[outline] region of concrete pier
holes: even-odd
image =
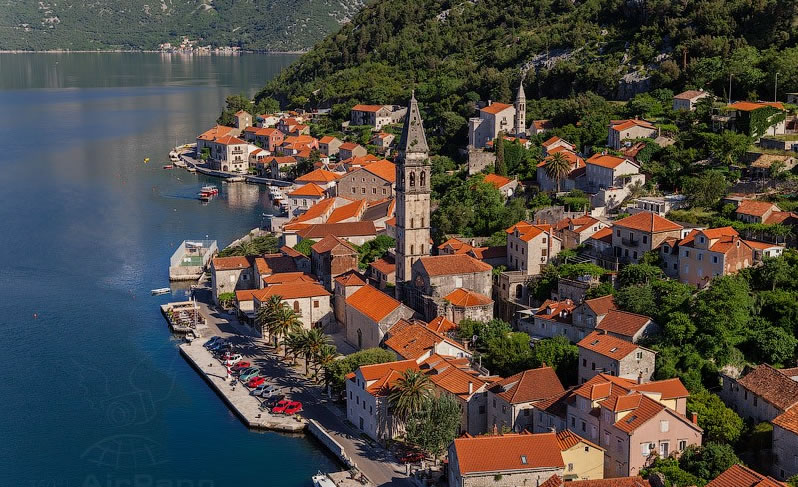
[[[307,421],[299,416],[273,415],[260,409],[260,399],[251,395],[249,389],[239,383],[234,388],[226,378],[226,368],[207,350],[201,344],[202,340],[194,340],[193,342],[180,345],[180,353],[205,379],[223,399],[248,428],[288,432],[301,432],[305,429]]]

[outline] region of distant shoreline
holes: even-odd
[[[72,53],[148,53],[171,54],[194,55],[224,55],[228,56],[232,55],[249,54],[282,54],[299,55],[307,53],[309,50],[287,51],[253,50],[224,51],[187,52],[137,49],[108,49],[86,50],[53,49],[49,50],[6,50],[0,49],[0,54],[16,54],[39,53],[49,54]]]

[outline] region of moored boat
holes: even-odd
[[[312,477],[312,480],[314,487],[335,487],[336,484],[325,474],[320,472]]]
[[[172,164],[166,164],[168,165],[163,165],[163,169],[173,169],[174,167],[174,165]]]
[[[171,288],[160,288],[156,289],[152,289],[151,292],[152,295],[160,295],[167,294],[171,292]]]
[[[279,187],[273,186],[269,186],[269,193],[271,198],[274,202],[278,202],[282,200],[284,197],[282,192]]]

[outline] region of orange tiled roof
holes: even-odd
[[[438,333],[444,334],[451,330],[457,328],[457,325],[449,320],[443,316],[438,316],[428,323],[428,327],[434,331]]]
[[[535,128],[537,130],[549,130],[553,128],[553,123],[549,120],[544,120],[533,120],[532,124]]]
[[[571,323],[571,315],[576,306],[572,300],[567,299],[562,301],[548,300],[544,301],[533,316],[543,319],[561,321]]]
[[[542,233],[552,231],[551,225],[545,224],[533,224],[526,221],[520,221],[506,230],[506,233],[511,234],[518,230],[520,239],[524,241],[528,241]]]
[[[779,102],[759,102],[739,101],[727,106],[729,108],[741,111],[751,111],[766,107],[773,107],[781,110],[785,110],[783,104]]]
[[[594,352],[609,358],[619,360],[629,355],[637,349],[638,345],[632,343],[625,340],[608,335],[603,335],[596,332],[592,332],[580,341],[577,345],[583,348]]]
[[[376,260],[370,263],[369,265],[387,276],[395,272],[396,266],[394,259],[387,255],[384,257]]]
[[[773,478],[759,473],[743,465],[736,464],[725,471],[713,480],[706,484],[706,487],[789,487],[787,483],[780,482]]]
[[[417,359],[429,351],[434,351],[434,346],[445,341],[462,349],[461,347],[442,335],[428,328],[422,323],[409,323],[401,320],[399,325],[391,328],[384,343],[389,348],[393,350],[401,357],[405,359]]]
[[[493,300],[489,297],[473,291],[462,288],[457,288],[443,298],[449,301],[453,306],[460,307],[467,307],[484,306],[493,303]]]
[[[455,237],[452,237],[445,242],[436,247],[440,250],[450,247],[455,253],[465,253],[473,248],[471,245]]]
[[[376,236],[376,229],[373,222],[369,221],[361,222],[347,222],[327,224],[312,224],[298,231],[296,234],[303,238],[322,238],[327,235],[333,235],[341,237],[356,236]]]
[[[263,302],[267,301],[271,296],[280,296],[283,300],[288,299],[294,299],[314,297],[329,296],[330,294],[322,285],[317,282],[294,281],[292,282],[271,285],[257,291],[254,296],[258,301]]]
[[[323,136],[323,137],[319,139],[319,143],[325,144],[329,144],[335,141],[338,138],[331,136]]]
[[[481,111],[487,113],[492,114],[496,114],[508,108],[512,108],[512,105],[501,103],[495,102],[481,109]]]
[[[280,252],[289,257],[296,258],[305,259],[309,258],[300,252],[292,248],[287,246],[284,246],[280,248]]]
[[[561,146],[559,146],[547,152],[548,156],[538,163],[536,167],[541,168],[545,167],[552,158],[553,154],[560,153],[571,163],[571,172],[583,167],[585,167],[585,160],[576,154],[576,153]]]
[[[548,147],[562,140],[562,141],[566,143],[570,146],[573,147],[573,145],[564,140],[557,136],[552,136],[552,137],[548,139],[542,143],[542,146],[547,148]]]
[[[555,474],[538,487],[651,487],[649,481],[639,476],[631,477],[622,477],[599,479],[563,481],[559,476]]]
[[[688,90],[674,96],[674,98],[684,100],[691,100],[703,95],[708,95],[708,93],[704,91],[694,90]]]
[[[396,167],[394,163],[386,160],[382,160],[373,162],[364,166],[363,169],[389,182],[394,183],[396,179]]]
[[[345,247],[354,253],[357,252],[353,246],[347,241],[333,235],[325,235],[322,239],[311,246],[312,251],[320,254],[328,252],[340,245]]]
[[[351,218],[359,217],[365,209],[366,205],[366,200],[357,200],[353,202],[337,208],[331,213],[327,220],[326,224],[331,224],[338,223]]]
[[[605,241],[605,240],[611,243],[613,229],[610,227],[606,227],[599,230],[595,233],[589,237],[589,239],[600,240]]]
[[[333,209],[335,201],[335,198],[326,198],[317,202],[313,205],[304,213],[291,220],[287,225],[293,223],[299,223],[304,222],[327,215],[329,211]]]
[[[350,270],[345,273],[340,275],[335,278],[335,281],[345,286],[362,286],[366,285],[365,277],[358,272],[354,270]]]
[[[236,290],[235,293],[236,301],[240,302],[247,301],[251,301],[255,298],[252,297],[257,290]]]
[[[773,425],[778,426],[786,430],[794,433],[798,433],[798,408],[792,407],[785,412],[781,414],[772,420]]]
[[[463,437],[454,439],[454,446],[461,475],[484,472],[519,471],[528,469],[553,468],[563,468],[564,464],[555,433],[541,433],[539,434],[521,434],[487,435],[475,437]]]
[[[323,189],[314,183],[311,182],[303,185],[289,193],[288,194],[289,197],[299,196],[322,197],[326,194]]]
[[[778,207],[772,203],[763,201],[753,200],[743,200],[736,209],[736,213],[741,214],[762,217],[770,210],[779,211]]]
[[[510,404],[527,403],[561,395],[565,390],[555,372],[553,368],[544,366],[539,368],[527,370],[501,380],[493,384],[490,390]]]
[[[355,149],[360,146],[359,144],[352,142],[346,142],[339,146],[340,150],[348,150],[350,151]]]
[[[638,314],[612,309],[607,313],[605,318],[596,326],[596,330],[602,330],[607,332],[625,336],[631,338],[651,321],[650,317]]]
[[[240,256],[231,256],[229,257],[215,257],[212,261],[213,266],[216,271],[232,270],[248,268],[252,265],[252,261],[248,257]]]
[[[383,108],[385,106],[383,105],[376,105],[360,104],[356,104],[358,105],[353,106],[352,110],[355,111],[372,112],[376,112]]]
[[[215,139],[215,142],[224,145],[230,145],[247,144],[247,142],[236,137],[229,135],[225,135]]]
[[[632,389],[639,392],[659,393],[661,395],[661,399],[665,400],[677,398],[689,397],[689,392],[679,378],[671,378],[673,379],[668,379],[640,384],[635,384],[631,386]]]
[[[651,212],[644,211],[614,222],[615,226],[651,233],[680,230],[684,227],[658,215]]]
[[[584,443],[589,445],[594,448],[604,451],[605,449],[594,443],[593,443],[566,429],[556,433],[557,438],[561,451],[565,451],[579,444]]]
[[[401,306],[400,302],[375,288],[369,285],[366,285],[351,295],[346,301],[347,305],[352,307],[364,315],[376,322],[380,322],[384,319],[391,313]]]
[[[317,169],[295,179],[295,181],[306,182],[317,182],[328,183],[340,179],[339,175],[335,173],[321,169]]]
[[[469,249],[466,253],[479,260],[484,260],[494,258],[506,258],[507,252],[507,248],[505,244],[501,246],[487,247],[477,247]]]
[[[255,258],[255,268],[259,274],[272,274],[286,272],[297,272],[296,263],[293,258],[280,254],[266,254]]]
[[[749,372],[738,380],[738,384],[744,387],[754,394],[771,404],[778,409],[785,410],[797,404],[798,404],[798,382],[794,381],[771,366],[767,364],[761,364]]]
[[[418,259],[418,260],[429,276],[437,276],[461,274],[488,272],[492,270],[492,266],[482,262],[466,254],[456,254],[452,255],[425,256]]]
[[[477,377],[475,374],[456,366],[452,366],[436,373],[430,373],[429,376],[431,382],[436,386],[450,393],[458,396],[466,400],[479,391],[482,387],[487,385],[488,382]],[[471,384],[472,393],[469,393],[469,384]]]
[[[484,182],[493,185],[496,189],[500,189],[504,186],[510,183],[512,180],[509,178],[495,174],[487,174],[484,178]]]
[[[630,119],[626,120],[619,120],[611,122],[611,129],[618,131],[622,131],[637,126],[650,129],[655,129],[654,125],[647,121],[639,119]]]
[[[207,141],[211,141],[219,137],[226,135],[235,128],[231,127],[225,126],[217,125],[203,133],[196,138]]]
[[[628,159],[608,154],[597,153],[587,159],[586,164],[591,164],[605,168],[614,169],[623,163],[628,161]]]
[[[317,282],[316,276],[299,271],[295,272],[288,272],[278,273],[263,277],[263,281],[265,285],[279,284],[296,281],[311,282]]]

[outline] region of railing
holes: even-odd
[[[639,246],[641,240],[633,239],[621,238],[622,245],[629,247],[635,247]]]

